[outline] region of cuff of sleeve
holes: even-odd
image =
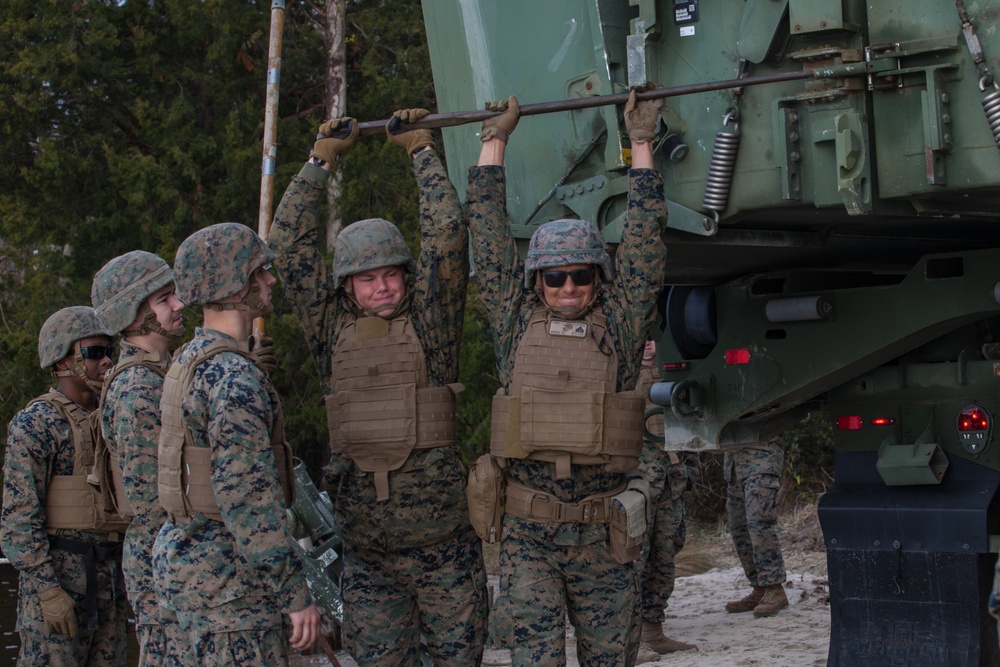
[[[27,570],[21,572],[22,576],[29,578],[32,582],[32,586],[36,591],[40,591],[55,587],[61,586],[58,576],[50,563],[47,563],[38,567]]]
[[[282,613],[288,614],[302,611],[313,603],[313,599],[303,576],[291,592]]]
[[[310,162],[306,162],[301,169],[298,175],[302,178],[311,181],[320,183],[325,185],[330,176],[330,172]]]

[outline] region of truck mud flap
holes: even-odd
[[[989,534],[997,535],[1000,474],[952,455],[948,472],[940,485],[886,487],[876,471],[874,452],[837,454],[835,484],[819,502],[819,516],[826,543],[831,606],[831,631],[828,667],[884,667],[896,665],[911,667],[984,667],[1000,664],[997,623],[985,610],[992,583],[996,554],[989,552]]]

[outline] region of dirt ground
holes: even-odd
[[[821,667],[827,663],[830,618],[825,554],[815,507],[813,503],[785,513],[781,519],[780,530],[788,579],[785,587],[791,607],[772,618],[756,619],[750,614],[727,614],[724,609],[725,602],[743,597],[749,590],[726,527],[689,525],[687,543],[677,559],[678,578],[666,612],[665,635],[699,646],[697,651],[670,654],[647,664],[653,666],[690,667]],[[491,647],[484,654],[483,666],[510,665],[508,651]],[[578,667],[572,626],[567,626],[567,667]],[[302,656],[296,664],[300,667],[330,665],[324,656]],[[345,651],[336,653],[337,662],[346,667],[357,665]],[[486,551],[487,569],[495,572],[496,552]]]

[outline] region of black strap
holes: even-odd
[[[97,562],[116,561],[121,559],[122,549],[122,542],[101,544],[87,542],[59,536],[49,536],[49,543],[51,548],[56,549],[83,556],[86,578],[84,609],[86,614],[88,631],[96,630],[98,626],[97,595],[97,573],[96,566]]]

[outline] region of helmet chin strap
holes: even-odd
[[[179,338],[184,335],[184,328],[180,327],[175,329],[168,330],[162,327],[152,309],[145,302],[140,309],[140,313],[144,312],[144,319],[138,328],[123,331],[122,334],[125,338],[143,335],[150,333],[157,333],[168,338]]]
[[[268,317],[273,311],[273,306],[264,302],[260,295],[260,283],[255,279],[251,281],[248,292],[238,302],[216,303],[203,304],[203,308],[219,311],[233,310],[242,311],[254,311],[258,313],[260,317]]]
[[[81,347],[79,341],[75,341],[73,346],[74,356],[74,362],[70,369],[62,371],[52,370],[52,376],[58,378],[78,376],[93,392],[100,392],[103,385],[103,380],[92,380],[87,374],[87,370],[80,349]]]

